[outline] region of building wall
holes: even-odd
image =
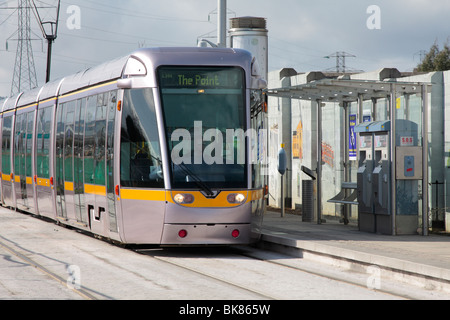
[[[445,218],[446,232],[450,231],[450,71],[446,71],[443,74],[444,87],[443,85],[444,106],[444,162],[445,178]]]

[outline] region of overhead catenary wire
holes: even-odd
[[[207,20],[191,19],[169,16],[164,16],[148,14],[143,13],[139,11],[132,10],[121,7],[114,6],[108,5],[108,9],[105,9],[105,6],[103,4],[101,5],[94,1],[84,0],[84,2],[87,2],[94,6],[98,5],[102,7],[96,8],[92,6],[80,4],[76,4],[82,8],[95,11],[101,13],[107,13],[116,15],[125,16],[136,18],[158,20],[158,21],[181,22],[187,22],[210,23]],[[65,1],[60,2],[68,5],[73,4]]]

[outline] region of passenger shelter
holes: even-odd
[[[315,222],[323,223],[322,208],[326,203],[335,204],[337,211],[342,210],[341,222],[348,223],[350,218],[357,216],[360,229],[372,232],[392,234],[428,233],[428,188],[423,186],[428,186],[428,119],[429,107],[428,94],[431,90],[431,83],[400,81],[397,69],[381,69],[375,76],[379,80],[367,80],[361,75],[328,78],[321,71],[297,75],[293,69],[284,69],[280,72],[274,72],[269,75],[269,114],[268,118],[269,142],[269,166],[276,154],[280,141],[287,146],[289,176],[287,180],[288,199],[277,199],[273,188],[279,188],[277,174],[269,177],[269,195],[275,203],[280,200],[293,207],[288,194],[300,196],[301,180],[309,178],[300,171],[300,166],[308,166],[316,174],[314,193]],[[323,192],[324,181],[329,178],[328,172],[340,172],[331,181],[340,187],[332,196]],[[357,126],[380,125],[380,121],[388,125],[388,131],[379,126],[379,131],[368,134],[356,130]],[[361,160],[364,135],[368,136],[373,148],[367,152],[367,159]],[[411,178],[399,173],[404,170],[406,161],[411,161],[415,175]],[[417,132],[410,132],[399,124],[398,120],[406,120],[416,124]],[[370,202],[367,216],[361,213],[361,204],[364,200]],[[376,204],[383,197],[388,209],[376,211]],[[324,135],[337,141],[333,147],[324,139]],[[412,209],[407,206],[412,200],[418,207]],[[359,172],[367,169],[370,160],[370,173]],[[375,185],[373,177],[379,178],[379,183]],[[410,154],[413,146],[418,153]],[[385,170],[388,164],[390,169],[387,173],[381,170]],[[384,227],[377,230],[377,224]],[[324,175],[324,166],[328,170]],[[373,79],[373,75],[366,77]]]

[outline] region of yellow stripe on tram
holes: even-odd
[[[120,191],[120,195],[121,199],[128,200],[139,200],[160,201],[165,201],[166,199],[166,191],[164,190],[153,190],[131,189],[127,189],[121,188]]]
[[[65,190],[70,191],[74,191],[74,184],[73,182],[69,182],[65,181],[64,184],[64,186]]]
[[[84,187],[84,189],[85,193],[98,195],[102,196],[106,196],[106,188],[105,186],[101,186],[89,184],[85,184]]]
[[[39,178],[38,176],[37,181],[37,185],[42,186],[50,187],[50,179],[43,178]]]

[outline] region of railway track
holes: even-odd
[[[413,300],[417,298],[398,289],[398,283],[393,286],[386,286],[386,288],[367,288],[367,279],[368,275],[360,274],[344,275],[346,271],[330,271],[329,266],[325,266],[314,262],[292,263],[293,259],[289,257],[248,247],[237,247],[229,248],[226,254],[226,259],[242,259],[243,257],[255,260],[267,265],[280,267],[285,270],[304,273],[327,280],[333,281],[363,290],[369,290],[375,293],[385,295],[384,299],[400,299]],[[172,256],[165,254],[153,254],[152,251],[142,250],[134,250],[137,252],[145,255],[149,255],[153,258],[176,266],[183,269],[188,270],[209,278],[215,281],[219,281],[227,284],[258,295],[263,299],[278,300],[283,300],[287,297],[282,297],[243,284],[228,278],[218,275],[217,272],[204,271],[193,263],[186,263],[186,259],[177,259],[176,256]]]
[[[1,275],[6,270],[15,271],[19,261],[24,266],[36,272],[30,284],[34,285],[50,281],[62,291],[70,291],[71,295],[39,295],[35,297],[27,297],[27,288],[23,288],[23,296],[13,293],[9,296],[0,296],[4,299],[26,298],[39,299],[63,299],[114,300],[118,299],[179,300],[189,299],[196,300],[235,300],[366,299],[441,299],[434,292],[408,287],[402,288],[400,284],[383,280],[381,288],[368,290],[367,285],[367,274],[337,269],[328,265],[243,246],[235,247],[166,248],[123,248],[26,215],[15,215],[11,221],[2,220],[0,226],[0,256],[4,256],[0,263],[0,288],[9,286]],[[67,272],[72,265],[79,268],[81,275],[79,286],[70,286],[73,275]]]
[[[28,257],[3,241],[0,241],[0,248],[7,252],[16,258],[23,261],[26,264],[38,271],[45,276],[50,278],[55,281],[60,285],[66,288],[68,288],[75,293],[80,296],[81,299],[88,300],[98,300],[98,298],[87,290],[77,286],[78,285],[69,285],[70,279],[68,279],[67,275],[63,276],[59,275],[48,268],[42,265],[33,259]],[[58,296],[53,298],[58,299]]]
[[[253,300],[284,300],[290,298],[282,293],[285,289],[273,289],[273,281],[268,279],[266,286],[260,281],[275,269],[278,274],[288,272],[298,275],[306,272],[315,277],[320,277],[327,282],[331,280],[365,290],[360,284],[330,277],[326,275],[297,267],[288,266],[280,262],[266,260],[253,250],[231,249],[218,248],[214,249],[209,248],[200,250],[186,249],[171,249],[133,250],[133,252],[145,257],[147,261],[154,260],[177,269],[183,269],[184,278],[194,276],[211,283],[211,287],[215,287],[221,291],[228,290],[232,296],[234,292],[240,292],[238,296]],[[83,282],[78,286],[74,285],[70,286],[70,274],[66,273],[62,274],[32,258],[21,248],[16,248],[3,239],[0,243],[0,248],[40,272],[43,276],[48,277],[65,289],[68,288],[82,299],[91,300],[123,299],[118,292],[115,297],[109,292],[104,292],[100,289],[84,286]],[[103,263],[107,263],[109,268],[121,269],[123,273],[132,273],[136,271],[125,268],[117,261],[106,260],[91,254],[92,264],[103,260]],[[390,298],[410,298],[405,296],[389,294]],[[131,249],[115,248],[130,253]],[[249,279],[253,273],[255,279]],[[235,273],[235,277],[229,275]],[[95,242],[99,240],[91,239]],[[185,298],[190,299],[187,295]]]

